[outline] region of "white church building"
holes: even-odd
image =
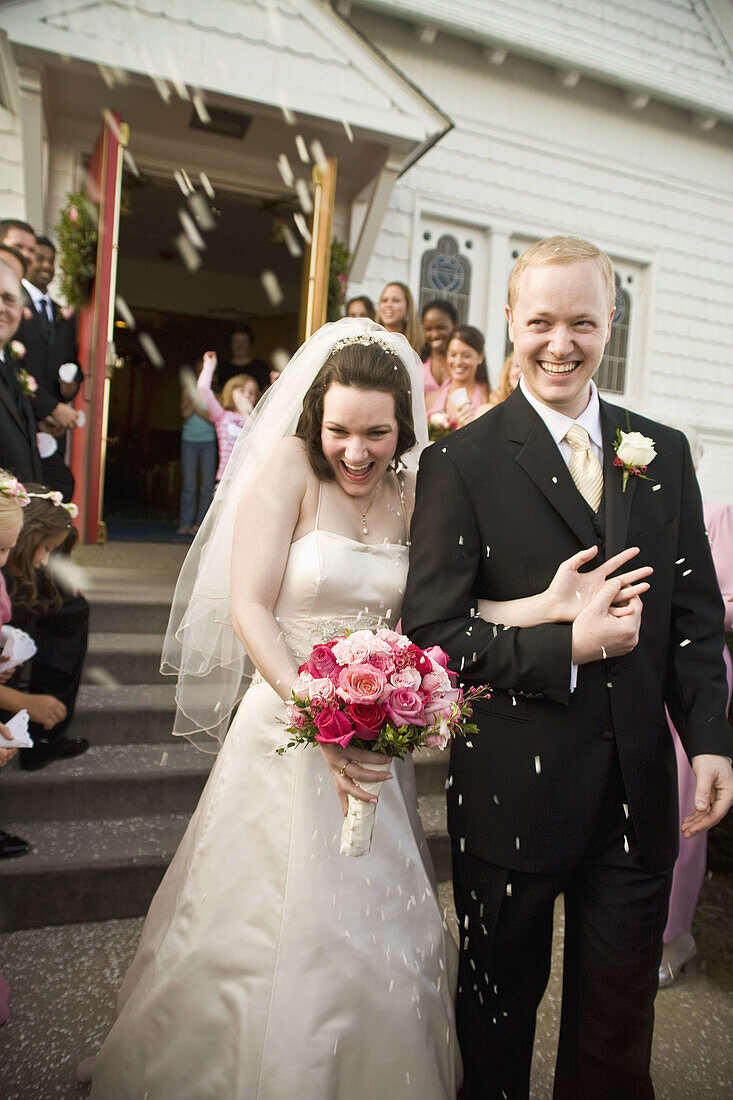
[[[587,236],[610,253],[618,276],[617,319],[598,382],[605,396],[655,418],[695,427],[705,448],[699,475],[706,500],[733,501],[733,5],[727,0],[229,0],[13,0],[0,6],[0,217],[22,217],[51,235],[64,194],[79,186],[105,107],[116,109],[128,126],[117,285],[130,307],[154,318],[198,317],[201,325],[247,316],[262,350],[294,344],[305,266],[286,246],[294,213],[308,214],[296,176],[308,179],[315,141],[337,162],[332,231],[353,251],[348,294],[366,293],[376,300],[387,281],[407,282],[419,303],[438,296],[452,298],[463,318],[486,332],[489,373],[494,382],[506,350],[505,304],[507,277],[515,258],[536,238],[561,233]],[[183,169],[195,181],[203,171],[216,190],[221,226],[193,275],[170,249],[180,194],[173,177]],[[133,397],[113,378],[110,415],[133,407]],[[261,270],[275,270],[284,296],[278,304],[263,292]]]

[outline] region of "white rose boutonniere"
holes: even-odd
[[[625,493],[629,477],[634,476],[646,479],[646,471],[648,466],[657,455],[654,440],[636,431],[624,432],[618,429],[614,446],[616,454],[613,464],[623,470],[622,491]]]

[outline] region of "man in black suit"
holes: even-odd
[[[654,1001],[678,830],[674,751],[664,715],[666,702],[697,774],[696,812],[682,824],[688,836],[722,819],[733,800],[732,739],[725,712],[726,688],[722,659],[723,606],[703,525],[700,496],[688,448],[682,434],[599,400],[593,379],[609,339],[615,294],[612,264],[594,245],[576,238],[554,238],[529,248],[512,272],[507,319],[523,381],[504,403],[424,453],[419,471],[403,626],[418,644],[441,644],[465,682],[491,684],[492,698],[475,706],[478,736],[452,746],[448,801],[461,946],[457,1019],[466,1075],[465,1098],[527,1098],[537,1008],[549,975],[554,901],[562,891],[566,903],[562,1018],[555,1081],[555,1100],[648,1100],[655,1095],[649,1073]],[[655,569],[642,608],[637,589],[601,574],[595,590],[587,572],[561,571],[562,585],[549,587],[560,563],[592,546],[600,562],[629,547],[640,547],[638,561]],[[624,468],[615,452],[619,431],[653,438],[657,457],[642,440]],[[513,601],[492,623],[484,601]]]
[[[66,431],[76,426],[78,415],[69,402],[75,397],[82,380],[78,359],[75,315],[67,313],[48,293],[48,288],[55,275],[55,247],[47,237],[37,237],[34,258],[23,281],[24,299],[27,317],[22,320],[16,336],[27,349],[22,365],[36,380],[38,388],[32,399],[36,419],[43,428],[57,438],[57,449],[43,460],[43,479],[45,484],[62,492],[66,500],[71,500],[74,489],[74,478],[64,461]],[[75,368],[74,376],[68,382],[59,377],[59,368],[69,363],[69,373]]]
[[[36,442],[36,423],[31,405],[16,377],[13,361],[7,346],[17,330],[22,312],[21,284],[16,275],[6,263],[0,259],[0,466],[17,476],[21,482],[36,482],[42,479],[41,461]]]

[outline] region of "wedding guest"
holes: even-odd
[[[386,285],[380,297],[376,320],[380,324],[389,332],[402,333],[415,350],[419,352],[420,342],[420,332],[415,309],[414,300],[408,287],[400,282],[394,282]]]
[[[16,335],[26,350],[20,364],[36,381],[37,387],[31,401],[37,422],[57,440],[56,451],[42,459],[43,483],[60,491],[66,500],[71,500],[74,490],[74,478],[65,461],[66,432],[76,427],[78,414],[71,404],[84,378],[78,362],[76,319],[74,313],[51,298],[48,289],[55,275],[56,248],[49,238],[41,236],[36,239],[35,257],[22,284],[27,315],[21,322]],[[59,377],[60,367],[67,365],[74,373],[70,381]]]
[[[76,533],[72,523],[73,505],[63,502],[59,493],[40,485],[25,484],[30,500],[24,510],[23,524],[15,545],[10,551],[4,572],[12,607],[11,624],[27,632],[36,643],[37,651],[32,662],[25,705],[31,716],[29,731],[34,743],[34,748],[21,750],[20,765],[23,770],[36,770],[55,760],[77,756],[89,748],[88,740],[68,738],[66,734],[73,717],[87,647],[89,606],[85,598],[72,590],[60,576],[63,565],[48,565],[51,552],[67,553],[76,540]],[[16,672],[3,691],[17,689],[20,675]],[[39,709],[30,696],[44,696]]]
[[[491,393],[489,400],[490,408],[504,401],[515,388],[518,383],[521,376],[521,370],[518,364],[514,360],[513,354],[510,354],[505,360],[500,371],[497,386]]]
[[[428,412],[443,411],[453,418],[460,428],[470,422],[488,408],[488,387],[486,382],[485,347],[483,334],[475,326],[463,325],[454,329],[448,345],[446,358],[448,373],[447,379],[439,389],[430,394],[428,401]]]
[[[665,988],[674,983],[684,968],[697,954],[697,948],[692,932],[692,925],[706,868],[707,832],[690,837],[681,836],[679,854],[674,866],[667,923],[663,935],[664,946],[659,971],[659,988]],[[725,607],[725,630],[733,631],[733,505],[703,503],[703,511],[714,564]],[[696,778],[674,725],[667,714],[676,754],[680,821],[693,812]],[[703,449],[696,432],[684,425],[696,470],[702,457]],[[723,653],[727,676],[729,709],[733,682],[733,663],[728,647],[724,644]]]
[[[25,276],[28,268],[28,264],[23,256],[16,248],[8,246],[4,244],[0,244],[0,260],[3,260],[17,276],[21,281]]]
[[[32,226],[27,222],[16,219],[2,219],[0,223],[0,245],[15,250],[21,254],[26,264],[26,270],[35,260],[36,235]]]
[[[229,458],[239,435],[260,396],[260,389],[256,379],[246,374],[234,375],[227,380],[218,399],[214,394],[212,388],[212,380],[217,364],[216,352],[210,351],[203,355],[203,366],[198,379],[197,388],[205,408],[215,428],[218,443],[219,457],[219,464],[216,475],[217,483],[221,480]]]
[[[14,271],[0,258],[0,465],[24,482],[39,479],[42,473],[41,460],[37,445],[35,417],[29,400],[19,382],[8,346],[18,327],[22,313],[21,283]]]
[[[5,565],[10,551],[16,542],[22,526],[22,509],[16,494],[17,480],[11,477],[6,471],[0,470],[0,570]],[[20,856],[30,850],[30,844],[22,838],[0,829],[0,859]],[[0,571],[0,628],[6,625],[11,617],[11,604],[7,592],[3,575]],[[0,723],[0,768],[8,763],[17,753],[17,749],[3,746],[3,741],[12,739],[4,724]],[[8,988],[0,972],[0,1025],[7,1019],[7,1004]],[[5,690],[3,686],[13,671],[3,671],[4,659],[0,659],[0,709],[4,708],[3,694]],[[21,707],[8,707],[9,713],[15,713],[25,704],[21,702]]]
[[[423,352],[426,401],[430,393],[438,390],[448,378],[446,355],[449,340],[458,320],[457,311],[451,302],[443,299],[433,299],[424,306],[421,314],[422,328],[425,346]]]
[[[198,393],[194,387],[196,378],[200,375],[203,362],[199,359],[194,373],[187,370],[182,379],[180,408],[183,421],[181,436],[181,488],[178,535],[194,535],[201,523],[212,500],[218,459],[218,452],[216,430]]]
[[[374,304],[368,296],[364,295],[360,295],[349,300],[346,307],[346,316],[354,318],[366,318],[374,321],[376,312]]]
[[[217,388],[222,389],[231,378],[244,374],[254,378],[261,393],[269,386],[269,366],[264,360],[252,357],[251,350],[254,340],[253,330],[247,323],[237,325],[231,335],[230,358],[219,365],[217,372]]]

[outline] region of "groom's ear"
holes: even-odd
[[[514,342],[514,327],[513,314],[510,306],[507,304],[505,307],[505,314],[508,325],[509,338],[512,343]]]

